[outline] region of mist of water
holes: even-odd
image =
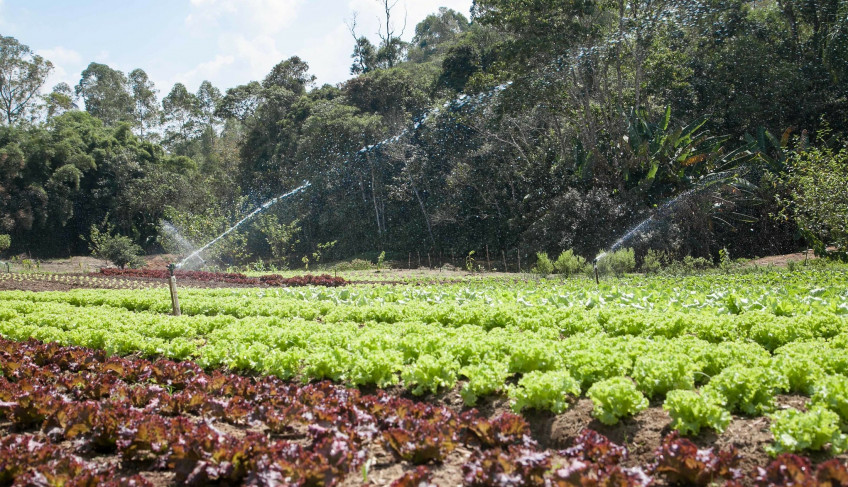
[[[234,231],[243,224],[258,214],[261,213],[276,203],[280,201],[296,194],[304,190],[310,186],[310,182],[305,182],[304,184],[286,193],[271,199],[267,201],[252,211],[225,231],[199,249],[197,249],[177,264],[177,268],[181,268],[192,259],[199,258],[200,254],[213,245]]]
[[[594,259],[596,263],[605,257],[610,253],[614,252],[636,237],[656,227],[656,225],[661,224],[672,214],[674,209],[680,204],[692,196],[700,193],[718,184],[724,183],[739,176],[738,172],[726,171],[707,175],[700,180],[696,186],[678,195],[665,203],[658,208],[647,218],[630,229],[607,250],[602,252]]]
[[[491,90],[474,95],[470,95],[463,94],[451,101],[446,102],[440,107],[436,107],[425,112],[422,116],[415,120],[411,127],[408,127],[391,137],[383,140],[372,145],[365,146],[358,151],[359,154],[367,153],[398,141],[411,132],[416,131],[431,118],[439,114],[442,109],[448,109],[454,111],[469,105],[477,105],[496,95],[510,86],[512,81],[497,86]]]

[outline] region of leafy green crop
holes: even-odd
[[[708,384],[702,388],[702,393],[719,402],[728,410],[752,416],[760,415],[769,412],[773,409],[774,392],[781,387],[780,378],[776,377],[770,370],[760,367],[746,367],[742,365],[732,365],[710,380]]]
[[[616,424],[620,418],[638,413],[648,407],[648,401],[629,378],[623,377],[614,377],[596,383],[589,388],[587,394],[594,404],[593,416],[603,423],[609,425]]]
[[[668,411],[673,420],[672,427],[684,435],[692,434],[697,435],[703,427],[709,427],[721,434],[731,421],[731,414],[722,407],[716,399],[690,390],[674,390],[667,393],[663,408]]]
[[[519,380],[517,386],[508,387],[508,395],[511,401],[511,408],[516,412],[520,412],[525,409],[531,409],[548,410],[558,414],[568,408],[567,395],[576,396],[580,394],[580,386],[566,370],[559,371],[545,372],[534,371],[526,374]]]
[[[771,453],[776,454],[787,452],[798,452],[806,450],[821,450],[828,444],[831,454],[837,454],[843,452],[848,446],[848,438],[840,432],[839,421],[839,415],[823,407],[815,407],[805,413],[795,409],[789,409],[777,412],[771,416],[772,422],[771,431],[774,437],[774,444],[766,449]]]

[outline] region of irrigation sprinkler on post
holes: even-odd
[[[172,303],[172,314],[175,316],[180,316],[181,312],[178,299],[176,283],[175,272],[176,266],[173,262],[168,265],[169,274],[170,272],[169,283],[170,291]]]
[[[593,268],[594,274],[596,281],[596,285],[600,286],[599,285],[599,274],[598,267],[597,262],[598,264],[598,258],[596,257],[593,261]]]

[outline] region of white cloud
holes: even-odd
[[[266,35],[277,33],[294,22],[298,15],[299,9],[305,0],[190,0],[192,11],[186,18],[186,24],[193,31],[199,33],[211,28],[237,28],[248,26],[250,31]]]
[[[352,61],[350,57],[353,42],[347,27],[344,23],[340,23],[336,28],[308,45],[299,55],[308,62],[311,72],[316,75],[318,85],[326,83],[334,84],[349,77],[349,71]]]
[[[215,78],[220,74],[223,69],[230,67],[235,63],[235,57],[231,55],[224,55],[218,54],[212,60],[198,64],[195,68],[185,72],[177,74],[174,79],[166,86],[171,86],[177,82],[181,82],[190,88],[194,86],[199,86],[202,81]]]
[[[40,49],[35,52],[54,64],[54,68],[47,80],[44,87],[44,91],[50,91],[52,87],[61,82],[65,82],[72,87],[78,83],[80,74],[84,67],[84,62],[82,57],[77,51],[60,46],[49,49]]]

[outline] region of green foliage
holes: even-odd
[[[535,371],[526,373],[518,382],[517,386],[509,386],[507,390],[511,407],[516,413],[526,409],[548,410],[558,414],[568,408],[567,396],[572,395],[576,396],[580,394],[579,382],[575,381],[567,371],[562,370],[547,372]]]
[[[0,79],[0,109],[4,124],[11,125],[24,121],[29,111],[36,102],[38,93],[44,84],[53,66],[51,62],[36,54],[28,46],[21,44],[16,38],[0,36],[0,72],[4,73]]]
[[[437,393],[440,388],[452,388],[457,380],[457,375],[460,369],[459,365],[452,357],[445,355],[437,356],[426,354],[420,356],[415,362],[405,368],[402,373],[402,378],[405,386],[415,395],[421,395],[428,391],[433,394]]]
[[[845,217],[848,212],[848,147],[843,147],[838,151],[826,147],[812,149],[796,154],[789,162],[789,170],[784,179],[789,192],[789,199],[784,202],[783,216],[794,219],[804,236],[819,255],[828,255],[827,246],[834,245],[838,254],[845,255],[848,251],[848,221]]]
[[[551,261],[546,252],[538,252],[536,255],[536,263],[532,270],[535,273],[542,275],[548,275],[554,273],[554,265]]]
[[[633,248],[627,248],[608,253],[597,262],[599,272],[603,274],[612,274],[619,276],[634,271],[636,266],[635,259],[635,254]]]
[[[339,262],[332,267],[336,270],[341,271],[360,271],[376,269],[376,265],[371,262],[367,260],[361,259],[354,259],[347,262]]]
[[[639,389],[651,398],[657,395],[661,396],[674,389],[694,389],[694,372],[696,368],[694,363],[688,356],[680,354],[664,354],[659,355],[649,354],[638,357],[634,364],[632,375]]]
[[[658,251],[654,249],[648,249],[643,259],[640,269],[646,274],[654,274],[659,273],[662,268],[671,260],[667,252],[662,251]]]
[[[294,251],[296,244],[300,242],[296,237],[301,230],[299,220],[295,220],[288,224],[282,223],[277,215],[272,213],[262,215],[257,219],[256,226],[263,235],[270,249],[272,257],[285,269],[289,264],[289,256]]]
[[[568,276],[574,275],[585,271],[586,267],[586,260],[582,256],[576,255],[572,249],[570,249],[561,253],[553,265],[556,272]]]
[[[11,237],[8,235],[4,234],[0,234],[0,253],[4,252],[10,248],[11,244]]]
[[[667,393],[663,408],[668,411],[672,419],[672,427],[684,435],[698,435],[701,429],[705,427],[711,428],[719,433],[723,432],[731,420],[731,415],[715,398],[689,390],[674,390]]]
[[[506,364],[499,362],[483,362],[483,363],[466,366],[460,371],[461,375],[467,378],[468,382],[464,384],[460,392],[462,398],[464,403],[469,406],[474,406],[480,397],[490,395],[503,389],[507,378],[511,375]]]
[[[821,450],[828,445],[830,454],[840,454],[848,448],[848,437],[840,432],[839,415],[823,407],[814,407],[807,412],[791,409],[779,411],[771,415],[772,422],[771,431],[775,440],[773,445],[766,449],[773,455],[786,452],[814,451]]]
[[[760,367],[747,367],[743,365],[731,365],[712,378],[708,384],[702,388],[702,393],[714,400],[720,402],[723,407],[732,412],[739,412],[751,416],[760,415],[769,412],[773,409],[774,393],[781,385],[780,380],[770,370]]]
[[[829,375],[818,379],[813,388],[814,392],[811,397],[813,405],[824,407],[838,414],[840,419],[843,430],[848,430],[848,376],[838,375]]]
[[[121,235],[111,235],[112,228],[107,226],[106,230],[100,230],[97,226],[92,225],[89,238],[91,253],[96,257],[104,259],[123,269],[128,265],[133,268],[140,267],[144,263],[140,256],[143,250],[128,237]]]
[[[648,402],[644,395],[637,389],[635,384],[628,377],[614,377],[596,383],[589,388],[587,395],[594,403],[593,416],[605,424],[610,425],[617,424],[620,418],[638,413],[648,407]]]

